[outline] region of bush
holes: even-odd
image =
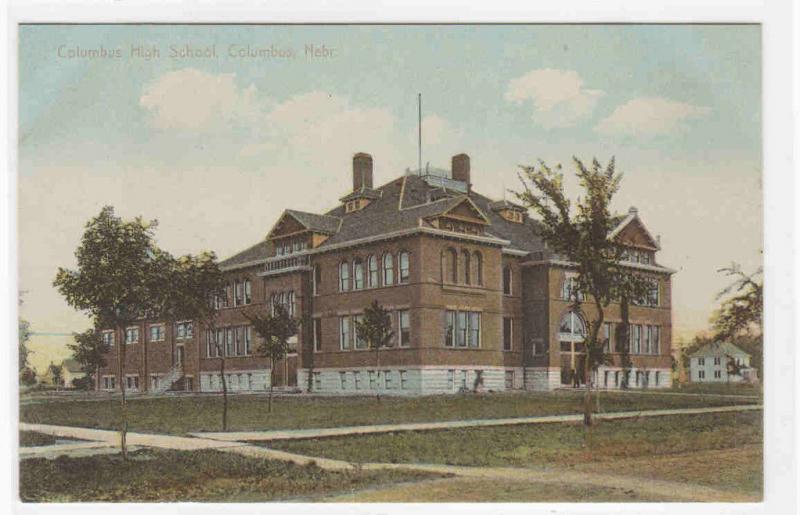
[[[76,378],[72,380],[71,386],[77,390],[81,390],[90,391],[94,389],[94,382],[93,378],[89,375],[84,375],[86,376]]]
[[[19,380],[21,385],[28,386],[32,386],[36,384],[36,374],[34,370],[29,367],[24,367],[19,373]]]

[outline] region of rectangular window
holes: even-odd
[[[225,328],[226,355],[227,356],[235,356],[234,339],[234,332],[233,328]]]
[[[503,320],[503,351],[512,351],[513,326],[513,322],[512,318],[504,317]]]
[[[654,379],[655,377],[655,386],[659,386],[660,382],[660,373],[661,372],[657,371],[655,373]]]
[[[717,378],[721,378],[721,371],[719,370],[715,370],[714,373],[714,377]]]
[[[514,371],[512,370],[506,370],[505,373],[505,389],[508,390],[512,390],[514,387]]]
[[[449,391],[453,391],[455,387],[455,370],[451,369],[450,368],[447,372],[447,379],[448,385],[447,387]]]
[[[350,317],[346,316],[339,317],[340,333],[340,350],[350,350],[350,340],[351,334],[350,321]]]
[[[369,385],[369,389],[374,391],[377,387],[376,371],[370,370],[368,371]]]
[[[319,288],[321,285],[321,268],[316,264],[313,269],[312,286],[313,295],[319,295]]]
[[[193,325],[191,321],[187,322],[180,322],[176,324],[176,339],[191,339],[193,335]]]
[[[363,263],[359,258],[353,262],[353,284],[355,290],[359,290],[364,288],[364,267]]]
[[[340,386],[343,391],[347,388],[347,376],[345,371],[341,371],[339,372],[340,380]]]
[[[410,344],[410,315],[408,310],[402,310],[398,311],[399,341],[399,347],[408,347]]]
[[[456,312],[449,310],[445,312],[445,332],[444,334],[445,338],[444,342],[445,346],[451,347],[454,346],[455,331],[456,323]]]
[[[469,312],[469,346],[476,348],[480,347],[481,313],[477,312]]]
[[[467,336],[468,332],[468,326],[467,322],[468,318],[468,313],[466,312],[459,311],[456,318],[458,326],[457,329],[456,346],[461,347],[466,347]]]
[[[163,325],[154,325],[150,327],[150,342],[160,342],[165,340],[165,329]]]
[[[405,370],[401,370],[399,371],[400,383],[400,389],[402,390],[406,390],[408,385],[407,382],[408,381],[407,376],[407,371]]]
[[[130,327],[126,329],[126,333],[125,344],[134,344],[139,342],[139,327]]]
[[[138,390],[139,386],[139,377],[137,376],[127,376],[126,379],[126,388],[129,390]]]
[[[234,283],[234,306],[240,306],[244,304],[244,296],[243,287],[242,283],[237,279]]]
[[[357,371],[353,371],[354,381],[354,385],[356,390],[361,390],[362,388],[361,376],[361,372]]]
[[[408,252],[401,252],[399,255],[399,279],[400,283],[409,283],[410,278],[409,256]]]
[[[705,372],[703,370],[699,370],[701,371],[698,371],[698,378],[702,379],[705,378]]]
[[[384,388],[388,390],[392,388],[392,372],[389,370],[385,370],[384,373]]]
[[[612,334],[613,334],[611,321],[604,323],[604,330],[603,334],[604,342],[604,353],[610,353],[612,348]]]
[[[352,316],[352,332],[353,330],[352,340],[354,344],[355,349],[363,350],[368,348],[368,344],[366,340],[358,337],[357,327],[358,327],[357,323],[362,323],[364,318],[364,314],[362,314]]]
[[[246,326],[244,329],[244,354],[249,356],[252,352],[252,326]]]
[[[506,295],[512,295],[512,274],[510,266],[504,266],[502,275],[503,289],[503,293]]]
[[[319,372],[314,372],[313,374],[314,388],[316,390],[320,390],[321,388],[321,373]]]
[[[244,326],[239,326],[235,328],[235,352],[236,356],[245,354],[244,347]]]
[[[460,388],[463,390],[467,390],[467,379],[468,371],[466,370],[461,370]]]
[[[632,354],[641,354],[641,338],[642,326],[637,324],[637,325],[631,325],[633,337],[633,349]]]
[[[720,365],[721,363],[721,358],[719,357],[714,357],[714,365]]]
[[[321,319],[317,318],[313,318],[313,335],[314,351],[317,352],[321,351],[322,337],[322,332]]]
[[[704,358],[700,357],[702,358],[698,358],[698,362],[697,360],[699,366],[703,366],[705,365],[705,361]]]
[[[346,262],[342,262],[339,266],[339,291],[344,292],[349,291],[350,287],[350,265]]]
[[[103,331],[102,334],[103,343],[107,346],[112,347],[114,344],[114,332],[112,331]]]
[[[210,330],[206,332],[206,339],[207,343],[206,348],[207,352],[206,355],[210,358],[214,357],[218,357],[219,354],[217,350],[216,343],[215,333]]]
[[[651,326],[644,325],[646,326],[642,326],[643,330],[643,334],[642,337],[643,341],[642,350],[642,354],[651,354],[650,344]]]

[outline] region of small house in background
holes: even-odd
[[[750,364],[750,355],[729,342],[715,342],[702,347],[690,355],[690,381],[694,383],[753,383],[757,382],[757,371]]]
[[[63,384],[67,388],[73,388],[73,379],[83,378],[86,375],[82,368],[80,363],[73,359],[66,359],[61,363]]]

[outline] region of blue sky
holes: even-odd
[[[761,261],[761,47],[759,26],[604,25],[382,26],[49,26],[20,27],[19,65],[20,285],[27,293],[22,312],[40,331],[67,332],[84,328],[87,320],[71,311],[49,286],[57,266],[69,266],[84,222],[109,201],[123,214],[160,219],[159,241],[172,252],[194,252],[208,248],[226,256],[261,239],[281,210],[288,207],[316,211],[332,207],[348,187],[349,156],[361,150],[374,154],[377,183],[387,181],[416,163],[416,93],[423,94],[424,160],[446,168],[451,155],[463,151],[472,155],[475,188],[495,197],[516,186],[516,165],[541,159],[568,164],[573,155],[605,161],[613,155],[626,176],[617,203],[621,212],[634,203],[653,233],[662,234],[661,262],[680,271],[675,277],[674,324],[681,335],[703,329],[723,281],[714,270],[735,260],[752,269]],[[293,49],[295,59],[240,59],[227,56],[230,45]],[[59,53],[75,49],[121,49],[119,59],[59,58]],[[197,49],[215,45],[217,58],[170,58],[170,47],[188,44]],[[149,60],[130,57],[130,47],[157,45],[161,57]],[[334,49],[334,57],[308,59],[302,54],[307,43]]]

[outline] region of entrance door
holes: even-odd
[[[179,366],[183,366],[185,354],[185,351],[184,346],[181,345],[176,347],[176,365]]]

